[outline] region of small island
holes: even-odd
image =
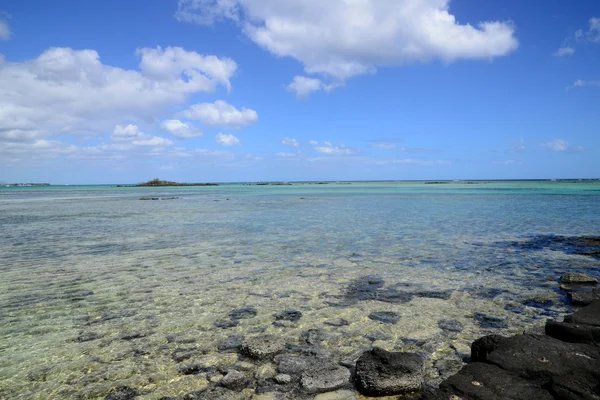
[[[219,186],[215,183],[184,183],[162,180],[155,178],[155,179],[135,185],[135,186],[140,187],[153,187],[174,186]]]

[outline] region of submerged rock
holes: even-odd
[[[370,396],[378,396],[402,394],[421,390],[423,383],[423,358],[415,353],[389,352],[379,348],[375,348],[362,354],[357,361],[356,366],[356,384],[359,391],[364,394]]]
[[[251,307],[244,307],[246,308],[235,309],[231,311],[229,315],[232,320],[247,319],[253,318],[257,315],[257,311],[255,308]]]
[[[220,386],[216,386],[201,390],[192,392],[187,394],[183,397],[183,400],[244,400],[245,396],[241,393],[235,392]]]
[[[460,321],[443,319],[438,321],[438,327],[443,330],[453,332],[461,332],[464,330],[464,326],[459,322]]]
[[[271,358],[285,349],[285,340],[279,336],[273,335],[261,335],[245,339],[241,348],[241,352],[249,357],[261,360]]]
[[[112,389],[107,396],[105,396],[104,400],[130,400],[134,399],[137,395],[137,391],[135,389],[125,386],[120,386]]]
[[[240,350],[244,339],[243,335],[237,334],[228,337],[220,341],[217,346],[217,350],[224,352],[236,352]]]
[[[369,318],[376,321],[384,323],[392,324],[396,324],[400,319],[401,317],[398,313],[389,311],[381,311],[377,312],[373,312],[368,315]]]
[[[235,327],[239,324],[239,320],[235,320],[231,319],[233,320],[220,320],[215,322],[214,325],[216,327],[224,329]]]
[[[475,320],[477,320],[479,324],[482,328],[491,328],[496,329],[507,328],[508,326],[504,319],[499,317],[488,315],[484,313],[480,312],[476,312],[474,315]]]
[[[244,374],[236,370],[230,369],[220,382],[221,385],[231,390],[240,391],[249,385],[249,381]]]
[[[571,283],[584,284],[582,283],[591,284],[598,284],[598,279],[589,276],[581,273],[574,272],[570,272],[563,275],[560,279],[561,283]]]
[[[287,321],[296,322],[301,318],[303,314],[300,311],[296,310],[287,310],[273,315],[277,321],[281,321],[282,320]]]
[[[588,291],[574,292],[568,292],[567,296],[573,305],[580,306],[586,306],[590,304],[595,300],[600,300],[600,289],[596,288]]]
[[[342,388],[350,384],[351,373],[347,368],[327,360],[323,360],[318,363],[315,363],[309,366],[302,374],[301,381],[302,387],[310,393],[322,393]]]
[[[324,322],[324,324],[336,327],[339,327],[349,325],[349,323],[346,319],[340,318],[334,318],[336,319],[331,319]]]

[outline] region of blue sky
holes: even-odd
[[[100,183],[131,183],[157,178],[195,182],[213,181],[582,178],[600,178],[600,1],[530,0],[477,1],[471,0],[256,0],[66,1],[4,0],[0,6],[0,182]]]

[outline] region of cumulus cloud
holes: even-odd
[[[197,120],[207,125],[214,126],[219,126],[239,129],[244,126],[251,125],[257,122],[258,118],[257,112],[251,109],[243,108],[240,110],[222,100],[218,100],[213,103],[201,103],[190,106],[188,109],[179,114],[185,118]]]
[[[282,137],[281,144],[282,144],[289,147],[297,148],[301,146],[299,142],[294,138],[292,138],[284,137],[283,139]]]
[[[558,49],[553,55],[559,57],[571,56],[572,55],[575,53],[575,49],[571,47],[567,46],[566,46]]]
[[[312,146],[316,146],[318,145],[318,141],[314,140],[311,140],[307,143],[310,143],[308,144]]]
[[[219,133],[216,136],[216,142],[221,145],[224,146],[240,146],[241,142],[238,138],[231,134],[227,134]]]
[[[8,24],[7,21],[1,20],[0,21],[0,40],[9,40],[11,37],[11,32]]]
[[[567,141],[562,139],[557,138],[553,140],[541,143],[540,145],[552,151],[557,152],[580,152],[585,150],[585,148],[580,146],[574,146],[570,145]]]
[[[172,141],[158,136],[154,136],[146,134],[140,131],[139,130],[138,126],[131,124],[124,126],[119,125],[115,126],[111,139],[120,142],[127,142],[134,146],[144,146],[163,147],[173,145]]]
[[[450,62],[460,59],[490,59],[508,54],[518,47],[513,24],[509,22],[485,21],[474,24],[460,24],[450,12],[450,0],[368,0],[358,1],[336,0],[320,1],[298,0],[180,0],[176,17],[181,20],[206,24],[222,19],[237,21],[244,34],[257,44],[277,56],[293,57],[302,63],[308,74],[320,73],[340,81],[357,75],[374,72],[378,66],[394,66],[437,59]],[[315,81],[297,80],[292,82],[291,90],[315,91],[320,83]]]
[[[77,135],[106,132],[123,121],[152,120],[166,108],[182,103],[192,94],[214,91],[217,86],[230,87],[229,78],[236,68],[233,61],[186,51],[180,48],[139,49],[137,53],[140,58],[140,70],[130,70],[103,64],[98,53],[93,50],[76,50],[69,48],[50,48],[35,59],[23,62],[0,62],[0,140],[34,140],[60,135]]]
[[[198,137],[202,136],[203,132],[199,129],[192,125],[181,121],[176,119],[163,120],[160,125],[162,129],[167,131],[178,138],[182,139]]]

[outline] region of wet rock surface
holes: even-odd
[[[403,394],[420,390],[423,384],[423,360],[421,356],[413,353],[395,352],[389,352],[379,348],[375,348],[362,354],[356,364],[356,386],[361,393],[371,396],[377,396]]]
[[[427,400],[456,398],[479,399],[600,399],[600,300],[594,300],[590,305],[566,317],[564,322],[548,321],[545,327],[546,335],[528,334],[505,337],[494,335],[485,336],[473,342],[471,356],[473,363],[462,368],[458,373],[441,383],[439,389],[425,393],[421,399]]]
[[[351,372],[347,368],[326,360],[323,361],[318,363],[313,363],[306,368],[302,373],[301,382],[302,387],[309,393],[322,393],[342,388],[350,385]]]
[[[589,284],[598,284],[598,279],[589,276],[581,273],[574,272],[570,272],[563,275],[560,279],[561,283],[566,283]]]
[[[395,324],[399,321],[401,317],[398,313],[389,311],[379,311],[377,312],[373,312],[368,315],[369,319],[380,322],[388,324]]]

